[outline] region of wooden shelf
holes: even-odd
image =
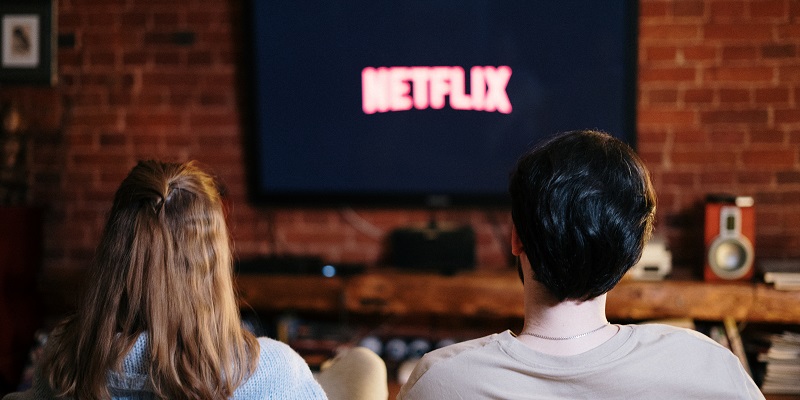
[[[345,283],[342,279],[317,276],[251,275],[240,275],[237,280],[241,308],[247,308],[251,307],[257,310],[291,310],[317,312],[325,312],[339,310],[342,304],[341,300],[345,289]]]
[[[363,274],[345,278],[313,276],[242,275],[237,278],[242,304],[257,310],[287,310],[321,312],[344,310],[352,313],[406,316],[421,315],[433,315],[471,317],[521,318],[523,314],[522,287],[516,273],[487,273],[471,272],[452,276],[387,271]],[[609,318],[619,320],[640,320],[670,318],[691,318],[701,320],[719,320],[731,316],[738,320],[774,323],[800,323],[800,291],[777,291],[762,283],[709,283],[686,280],[667,280],[657,282],[623,281],[608,294],[607,313]]]

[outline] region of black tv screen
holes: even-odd
[[[635,0],[593,1],[464,0],[386,1],[345,0],[282,2],[253,0],[245,16],[250,23],[250,76],[247,81],[250,103],[250,171],[252,197],[259,203],[326,206],[357,205],[443,206],[460,205],[506,205],[508,174],[521,153],[542,138],[563,131],[587,128],[604,130],[635,146],[636,48],[638,12]]]

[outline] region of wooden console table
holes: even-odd
[[[368,273],[345,278],[313,276],[242,275],[237,278],[241,301],[256,310],[271,311],[289,310],[315,312],[334,312],[344,310],[354,314],[419,315],[439,315],[469,317],[523,317],[522,286],[515,273],[488,273],[472,272],[451,276],[387,271]],[[651,282],[627,280],[621,283],[608,294],[607,313],[609,318],[619,320],[640,320],[670,318],[688,318],[713,321],[731,317],[739,321],[791,324],[800,324],[800,291],[778,291],[762,283],[709,283],[687,280],[670,280]]]

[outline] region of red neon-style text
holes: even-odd
[[[468,94],[465,87],[465,70],[461,67],[436,66],[438,67],[383,67],[377,68],[369,67],[362,69],[362,108],[364,113],[369,114],[392,111],[405,111],[414,108],[420,110],[428,108],[443,109],[448,96],[450,108],[458,110],[474,110],[510,114],[513,108],[505,91],[512,73],[510,66],[475,66],[470,69],[470,90]]]

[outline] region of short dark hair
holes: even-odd
[[[642,161],[629,146],[606,133],[588,130],[581,130],[559,134],[534,148],[521,157],[511,175],[509,190],[512,201],[512,220],[532,267],[534,278],[545,286],[560,302],[567,299],[588,300],[608,292],[639,259],[653,228],[656,200],[648,172]]]

